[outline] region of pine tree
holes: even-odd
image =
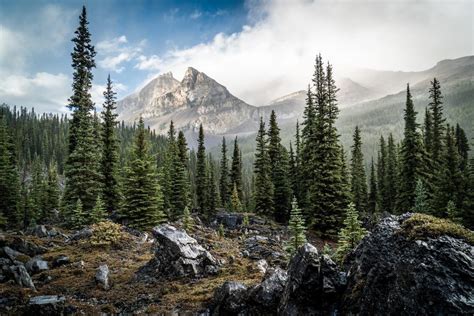
[[[260,119],[260,126],[257,134],[256,143],[256,148],[254,165],[255,183],[255,209],[257,213],[262,214],[269,215],[273,214],[273,185],[271,181],[270,161],[268,156],[265,124],[262,117]]]
[[[188,206],[187,205],[184,209],[183,214],[183,225],[184,229],[188,232],[192,230],[194,222],[191,216]]]
[[[362,143],[360,133],[358,126],[356,126],[353,136],[352,156],[351,163],[351,188],[352,200],[357,212],[362,214],[367,211],[367,185],[366,176],[364,168],[364,162],[362,150]]]
[[[461,217],[459,215],[458,209],[457,209],[455,204],[454,201],[450,200],[449,200],[446,207],[446,213],[448,218],[452,221],[456,223],[461,223],[462,221]]]
[[[445,128],[444,125],[445,119],[443,116],[443,112],[442,101],[443,97],[441,93],[441,88],[438,80],[435,78],[431,82],[431,86],[429,90],[429,96],[430,100],[429,107],[431,113],[432,119],[432,130],[431,137],[432,135],[431,151],[430,153],[432,158],[435,165],[438,166],[442,164],[443,138]]]
[[[236,184],[234,184],[234,187],[232,191],[231,200],[232,211],[237,212],[241,212],[242,210],[242,205],[238,195],[238,192]]]
[[[16,166],[15,152],[14,152],[10,136],[7,130],[5,119],[0,112],[0,196],[1,194],[0,203],[0,221],[8,223],[9,226],[15,226],[19,224],[20,216],[18,209],[18,204],[20,199],[19,192],[19,181],[18,172]]]
[[[430,208],[429,210],[428,195],[422,180],[418,179],[416,184],[414,205],[411,211],[415,213],[431,213]]]
[[[344,221],[344,226],[339,233],[338,245],[336,251],[335,256],[338,261],[342,263],[345,257],[351,250],[355,248],[362,238],[366,235],[367,231],[361,226],[361,222],[359,220],[359,215],[357,212],[353,203],[350,203],[347,209],[346,213],[346,217]]]
[[[445,131],[446,131],[443,151],[440,159],[443,163],[440,167],[440,171],[437,177],[435,199],[433,203],[435,214],[439,217],[446,217],[446,210],[448,202],[452,200],[455,204],[457,210],[463,206],[460,202],[459,195],[461,191],[462,181],[462,174],[460,168],[460,161],[458,151],[455,144],[454,129],[448,125]]]
[[[378,209],[377,204],[377,198],[378,194],[377,189],[377,181],[376,177],[374,161],[372,157],[371,164],[370,173],[369,186],[368,207],[368,211],[371,216],[374,216]]]
[[[227,156],[227,148],[226,144],[225,137],[223,137],[222,142],[221,151],[220,170],[219,189],[221,201],[222,206],[224,207],[228,205],[230,200],[229,197],[229,186],[230,188],[229,179],[228,161]]]
[[[383,136],[381,136],[380,141],[377,162],[377,177],[378,183],[377,181],[378,202],[377,204],[380,212],[390,212],[388,197],[389,191],[387,180],[388,176],[388,159],[387,146],[385,140]]]
[[[422,146],[421,141],[420,143],[421,138],[417,130],[418,126],[416,122],[416,114],[409,87],[407,84],[407,92],[406,107],[404,116],[405,124],[404,137],[401,150],[401,181],[400,189],[397,200],[397,208],[399,213],[403,213],[411,210],[414,205],[415,193],[417,179],[423,179],[422,168],[422,154],[420,150]]]
[[[93,224],[103,221],[104,221],[107,215],[104,202],[103,202],[101,197],[100,194],[97,198],[96,203],[90,215],[90,223]]]
[[[208,201],[207,194],[207,176],[206,155],[204,141],[204,133],[202,123],[199,128],[198,145],[197,157],[196,174],[196,188],[197,204],[200,209],[202,215],[206,215],[208,210],[208,206],[207,201]]]
[[[278,126],[275,112],[272,110],[270,118],[268,134],[268,152],[271,168],[271,180],[273,185],[274,191],[273,197],[274,213],[275,220],[279,222],[286,222],[288,219],[288,211],[290,208],[292,194],[289,179],[289,161],[286,149],[281,145],[280,130]]]
[[[236,185],[239,196],[239,198],[242,202],[243,198],[243,191],[242,172],[242,168],[241,155],[238,144],[238,140],[236,136],[234,143],[234,147],[231,167],[230,182],[230,186],[231,184],[230,192],[233,188],[234,184]]]
[[[115,130],[118,123],[117,121],[116,106],[116,94],[113,89],[112,82],[109,75],[107,79],[106,89],[103,94],[105,99],[103,106],[102,117],[102,136],[101,134],[102,144],[101,171],[102,177],[102,193],[104,200],[104,206],[108,213],[119,209],[120,197],[118,179],[118,142]]]
[[[131,227],[139,229],[145,229],[151,227],[164,221],[165,217],[163,210],[163,199],[162,192],[157,180],[156,164],[149,153],[148,143],[146,137],[143,119],[140,118],[133,148],[131,154],[131,158],[127,165],[123,188],[124,202],[122,209],[122,217]]]
[[[286,246],[286,251],[292,255],[303,245],[306,243],[306,233],[305,222],[298,205],[296,198],[293,198],[291,211],[290,212],[290,217],[288,227],[290,238],[288,243]]]
[[[384,188],[388,188],[384,192],[384,197],[385,205],[382,210],[386,212],[393,213],[395,212],[396,199],[398,192],[399,183],[398,182],[398,170],[397,149],[392,134],[390,134],[388,140],[386,164],[386,170],[383,177]],[[380,183],[380,178],[378,178],[378,182]]]
[[[43,218],[47,219],[51,218],[53,211],[57,211],[59,208],[59,200],[60,196],[58,180],[58,175],[56,170],[56,166],[53,162],[49,167],[46,182],[46,186],[45,199],[44,210],[45,212]]]
[[[216,187],[215,172],[215,168],[212,160],[212,156],[209,156],[209,170],[208,175],[209,173],[208,182],[208,194],[207,192],[208,200],[208,205],[210,214],[214,214],[215,213],[218,201],[218,196]]]
[[[83,205],[80,199],[77,199],[75,207],[72,212],[70,221],[73,228],[79,228],[86,224],[87,223],[86,214],[85,214],[83,209]]]
[[[424,145],[428,153],[431,155],[433,150],[433,124],[432,120],[433,120],[431,112],[428,108],[425,108],[424,132],[423,134],[424,138]]]
[[[70,210],[75,207],[76,200],[80,199],[84,210],[84,217],[94,207],[96,197],[100,190],[99,158],[98,155],[93,120],[91,112],[94,108],[90,93],[93,78],[92,70],[95,66],[94,58],[95,54],[94,48],[91,44],[85,7],[84,6],[79,19],[79,26],[75,32],[76,36],[72,40],[75,45],[72,55],[73,77],[73,94],[69,100],[69,107],[72,111],[72,118],[70,122],[69,137],[69,154],[65,171],[66,183],[64,196],[66,207]]]

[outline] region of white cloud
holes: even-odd
[[[71,83],[69,77],[62,73],[56,74],[52,74],[44,72],[39,72],[33,76],[11,75],[7,76],[0,81],[0,94],[2,101],[12,105],[34,107],[38,110],[43,111],[51,111],[55,112],[59,109],[64,109],[68,99]]]
[[[417,2],[397,1],[374,1],[360,0],[354,1],[300,0],[248,1],[250,26],[245,26],[240,32],[232,34],[217,34],[212,41],[182,49],[174,49],[161,56],[154,57],[159,63],[142,64],[141,69],[158,70],[162,72],[171,71],[180,76],[189,65],[201,70],[225,85],[235,94],[251,104],[259,105],[264,104],[277,96],[305,88],[311,77],[315,55],[320,52],[335,65],[336,74],[343,73],[344,65],[381,69],[404,70],[420,70],[432,67],[438,60],[473,54],[473,1],[421,1]]]
[[[133,67],[142,70],[159,70],[162,66],[163,61],[159,56],[155,55],[148,57],[142,55],[137,58],[138,63]]]
[[[143,46],[146,45],[146,41],[144,39],[135,45],[130,44],[127,39],[125,35],[109,40],[105,40],[100,42],[96,45],[97,51],[102,58],[98,60],[98,66],[104,69],[117,72],[118,73],[122,72],[126,68],[123,64],[132,60],[139,56],[142,51]]]
[[[195,10],[190,14],[190,18],[193,19],[197,19],[202,16],[202,12],[196,9],[197,10]]]

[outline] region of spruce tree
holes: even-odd
[[[107,213],[105,208],[105,204],[102,200],[100,194],[97,198],[96,203],[91,213],[90,219],[90,223],[93,224],[100,222],[105,220]]]
[[[213,164],[212,156],[209,156],[208,187],[208,194],[207,192],[208,200],[208,204],[209,212],[210,214],[214,214],[216,210],[218,201],[218,195],[216,186],[215,171],[214,162]]]
[[[88,213],[94,207],[96,197],[100,191],[99,157],[98,154],[93,119],[91,112],[94,108],[90,93],[93,78],[92,70],[95,66],[94,58],[96,53],[91,43],[85,6],[84,6],[79,19],[79,26],[75,33],[76,35],[73,39],[74,45],[74,49],[72,53],[73,79],[73,94],[69,100],[69,107],[72,111],[72,118],[70,122],[69,135],[69,154],[65,171],[66,183],[64,196],[66,207],[70,210],[74,208],[77,200],[80,199],[83,205],[84,215],[86,218]]]
[[[242,168],[241,155],[238,144],[238,139],[236,136],[234,143],[234,147],[232,159],[230,179],[230,184],[231,186],[230,191],[233,189],[234,183],[237,188],[238,194],[239,194],[239,198],[242,202],[243,198],[243,193],[242,172]]]
[[[457,223],[461,223],[462,221],[461,216],[460,218],[459,212],[454,201],[450,200],[449,200],[446,207],[446,213],[448,218],[453,222]]]
[[[361,214],[365,213],[367,210],[367,185],[366,176],[364,168],[364,162],[362,150],[362,143],[360,133],[358,126],[356,126],[353,136],[352,154],[351,163],[351,193],[353,202],[357,212]]]
[[[435,78],[431,82],[431,86],[429,90],[429,96],[430,100],[429,107],[431,113],[432,119],[432,131],[431,135],[432,137],[431,150],[430,154],[436,167],[439,167],[442,163],[443,139],[444,132],[445,128],[444,124],[445,120],[443,116],[443,112],[442,101],[443,97],[441,93],[441,89],[439,81]]]
[[[146,137],[143,119],[140,118],[136,134],[134,145],[131,153],[131,157],[126,168],[123,187],[124,203],[122,209],[122,219],[132,227],[138,229],[146,229],[151,227],[164,221],[165,217],[163,210],[163,199],[162,192],[157,180],[156,164],[149,152],[149,146]]]
[[[427,214],[431,213],[429,206],[428,199],[428,195],[423,183],[424,182],[419,179],[418,179],[416,184],[414,205],[411,211],[415,213],[427,213]]]
[[[425,112],[424,129],[423,133],[424,139],[423,139],[425,147],[428,153],[431,155],[433,150],[433,124],[432,120],[433,120],[431,111],[427,108],[425,108]]]
[[[196,188],[197,204],[200,210],[202,215],[206,215],[208,210],[208,206],[207,201],[208,201],[207,194],[207,176],[206,155],[204,141],[204,133],[202,123],[199,128],[198,145],[197,157],[196,172]]]
[[[367,231],[361,226],[361,222],[359,220],[359,215],[355,208],[354,204],[350,203],[347,209],[346,213],[346,217],[344,221],[344,226],[339,233],[338,243],[336,251],[335,256],[338,261],[342,263],[345,257],[351,250],[355,248],[362,238],[366,235]]]
[[[380,212],[391,212],[389,205],[388,196],[390,190],[388,186],[387,180],[388,174],[388,159],[387,146],[385,140],[383,136],[381,136],[380,141],[377,162],[377,182],[378,202],[377,204]]]
[[[368,211],[371,216],[375,215],[378,209],[377,204],[377,181],[376,177],[374,161],[372,157],[370,171],[369,187],[368,206]]]
[[[109,75],[107,79],[106,89],[103,94],[105,99],[103,106],[102,117],[103,122],[101,130],[102,132],[102,152],[101,163],[102,185],[102,193],[104,201],[104,206],[107,211],[110,212],[118,210],[120,202],[120,197],[118,179],[118,142],[115,130],[118,123],[116,111],[116,94],[113,89],[112,82]]]
[[[384,188],[388,188],[384,192],[384,200],[385,205],[383,211],[391,213],[395,212],[396,199],[398,192],[398,188],[399,184],[398,179],[398,170],[397,149],[392,134],[390,134],[388,140],[387,152],[386,165],[386,170],[384,173],[384,179],[382,180],[384,183]],[[378,178],[378,182],[380,183],[380,178]]]
[[[47,219],[51,218],[53,211],[58,211],[59,207],[59,203],[60,193],[59,189],[58,176],[55,164],[53,163],[49,166],[46,182],[45,202],[44,207],[45,212],[44,214],[44,218]]]
[[[230,202],[229,195],[229,187],[230,189],[229,176],[228,164],[227,153],[227,149],[225,137],[224,136],[222,140],[221,151],[220,170],[219,189],[222,207],[226,207]]]
[[[13,149],[11,138],[7,130],[5,118],[0,113],[0,196],[1,194],[0,203],[0,218],[10,226],[17,226],[20,222],[20,215],[18,212],[18,204],[20,199],[19,192],[20,187],[18,173],[16,165],[15,153]]]
[[[417,112],[415,111],[409,87],[407,84],[407,92],[406,105],[404,117],[405,122],[404,137],[401,150],[401,178],[400,189],[397,200],[397,208],[399,213],[403,213],[411,210],[414,205],[415,193],[417,179],[423,179],[423,174],[422,169],[423,165],[421,147],[422,147],[421,138],[417,129],[416,116]]]
[[[237,212],[241,212],[242,210],[242,205],[238,195],[238,192],[236,184],[234,184],[234,187],[232,191],[231,199],[231,203],[232,211]]]
[[[290,208],[292,191],[291,193],[291,186],[289,180],[289,163],[288,154],[285,148],[281,145],[280,130],[278,126],[275,112],[272,110],[270,118],[268,134],[268,152],[271,168],[271,179],[273,186],[273,194],[274,216],[275,220],[279,222],[286,222],[288,219],[288,211]]]
[[[268,154],[265,124],[262,117],[260,119],[260,126],[257,134],[256,143],[256,148],[254,165],[255,183],[255,209],[258,214],[273,215],[273,185],[271,181],[271,168]]]
[[[298,205],[296,198],[293,198],[288,227],[290,238],[288,243],[286,246],[286,250],[291,256],[302,246],[306,243],[306,231],[305,222]]]
[[[83,209],[83,205],[80,199],[78,199],[72,212],[71,215],[70,223],[73,228],[79,228],[86,224],[87,223],[86,214],[85,214]]]
[[[183,224],[183,228],[188,232],[192,230],[194,222],[192,217],[191,216],[188,206],[187,205],[184,209],[182,219]]]

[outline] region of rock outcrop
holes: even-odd
[[[348,284],[347,289],[344,294],[343,312],[364,315],[445,315],[474,314],[474,247],[461,240],[446,236],[421,240],[408,239],[403,232],[402,224],[410,215],[390,216],[382,220],[349,257]]]
[[[108,265],[104,264],[99,266],[95,275],[95,280],[98,286],[104,290],[108,290],[110,288],[109,279],[109,270]]]
[[[26,308],[25,315],[64,315],[65,303],[66,300],[64,296],[50,295],[44,295],[42,296],[37,296],[30,299]]]
[[[167,224],[164,224],[153,228],[153,234],[158,245],[153,259],[139,271],[139,275],[146,275],[155,278],[169,278],[190,277],[194,278],[217,273],[219,268],[217,260],[194,239],[184,231]]]

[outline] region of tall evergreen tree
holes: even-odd
[[[91,113],[94,107],[91,97],[90,91],[92,86],[92,70],[95,66],[94,58],[95,54],[94,48],[91,43],[85,6],[82,12],[79,18],[79,26],[75,32],[76,36],[73,38],[74,48],[72,55],[73,77],[73,94],[69,100],[69,107],[72,111],[72,118],[70,122],[69,137],[69,154],[66,167],[66,185],[64,194],[66,207],[70,210],[75,208],[76,201],[80,199],[83,206],[83,213],[85,217],[92,210],[97,196],[100,191],[99,157],[98,156],[93,120]]]
[[[18,204],[20,199],[19,192],[20,187],[18,173],[16,165],[15,153],[12,147],[11,137],[8,133],[4,117],[0,114],[0,196],[1,194],[0,203],[0,222],[6,222],[11,226],[15,226],[19,224],[20,216],[18,212]]]
[[[360,134],[360,130],[358,126],[356,126],[353,136],[352,154],[351,163],[351,188],[352,200],[356,209],[358,213],[365,213],[367,210],[367,185],[366,176],[364,168],[364,162],[362,150],[362,143]]]
[[[431,86],[429,90],[429,96],[430,100],[429,107],[431,113],[432,119],[432,134],[431,132],[432,140],[430,151],[430,153],[434,163],[438,166],[442,164],[443,139],[444,131],[445,127],[444,126],[445,119],[443,116],[443,112],[442,101],[443,97],[441,93],[441,89],[439,81],[435,78],[431,82]]]
[[[203,215],[207,215],[208,208],[207,187],[207,176],[206,155],[204,141],[204,133],[202,123],[199,128],[198,145],[197,157],[196,174],[196,188],[197,204],[200,210]]]
[[[414,205],[411,211],[415,213],[431,213],[429,207],[428,199],[428,195],[423,183],[419,178],[416,183]]]
[[[102,118],[102,155],[101,159],[102,187],[102,192],[105,209],[110,212],[117,210],[119,207],[120,198],[118,180],[118,142],[115,130],[118,123],[117,121],[116,106],[116,94],[112,86],[112,81],[108,75],[106,89],[103,94],[104,94],[105,101],[103,105]]]
[[[280,130],[278,126],[275,112],[272,110],[270,118],[268,134],[268,152],[271,168],[271,179],[273,186],[274,192],[273,196],[274,214],[275,219],[280,222],[284,222],[288,220],[292,192],[289,180],[289,161],[288,154],[285,148],[281,145]]]
[[[239,196],[239,198],[242,202],[243,198],[243,193],[242,172],[242,168],[241,155],[240,150],[238,145],[238,141],[237,136],[234,141],[234,147],[232,159],[230,179],[230,183],[231,187],[230,189],[231,191],[235,183]]]
[[[208,186],[208,190],[207,194],[208,198],[208,205],[209,211],[212,215],[215,212],[219,198],[217,192],[215,174],[215,168],[213,163],[212,156],[209,157]]]
[[[220,172],[219,187],[221,202],[222,206],[225,207],[229,204],[230,200],[229,191],[230,186],[229,179],[228,161],[227,156],[227,149],[225,137],[223,137],[222,142],[221,149]]]
[[[306,240],[306,231],[305,222],[300,210],[298,206],[296,198],[293,198],[288,227],[290,235],[290,239],[286,247],[286,251],[290,253],[291,255],[295,253],[299,248],[305,244]]]
[[[377,181],[376,177],[374,161],[372,157],[370,170],[369,189],[368,204],[368,208],[367,208],[370,215],[372,216],[376,213],[378,208],[377,205]]]
[[[131,154],[131,158],[126,168],[123,188],[124,202],[122,210],[122,217],[132,228],[143,229],[149,228],[163,221],[165,217],[163,210],[163,198],[161,188],[158,183],[157,178],[156,164],[149,152],[149,147],[145,131],[143,119],[140,118],[134,145]]]
[[[423,179],[422,167],[421,144],[420,140],[421,140],[418,130],[417,131],[418,125],[416,122],[416,113],[409,87],[407,84],[407,92],[406,105],[404,117],[405,122],[404,137],[401,150],[401,180],[400,191],[398,195],[397,206],[398,211],[402,213],[411,210],[414,205],[416,183],[418,179]]]
[[[383,136],[381,136],[380,141],[377,162],[377,189],[378,195],[377,197],[378,201],[377,206],[378,204],[379,211],[383,212],[385,211],[390,212],[388,197],[390,190],[388,186],[387,180],[388,174],[388,161],[387,147],[386,142]]]
[[[268,155],[266,133],[265,128],[265,124],[262,117],[260,119],[260,126],[257,133],[255,159],[254,165],[255,183],[255,209],[257,213],[262,214],[269,215],[273,214],[273,185],[271,181],[271,171],[270,160]]]
[[[430,155],[432,154],[433,148],[433,120],[431,111],[427,108],[426,107],[425,112],[424,128],[423,133],[424,139],[424,144],[425,148]]]
[[[397,149],[392,134],[390,134],[388,140],[386,164],[386,170],[383,177],[384,184],[384,188],[386,188],[384,195],[385,195],[384,204],[385,205],[383,211],[391,213],[395,212],[396,199],[398,192],[399,183],[398,182],[398,163],[397,156],[398,158]],[[380,184],[380,177],[378,180]]]

